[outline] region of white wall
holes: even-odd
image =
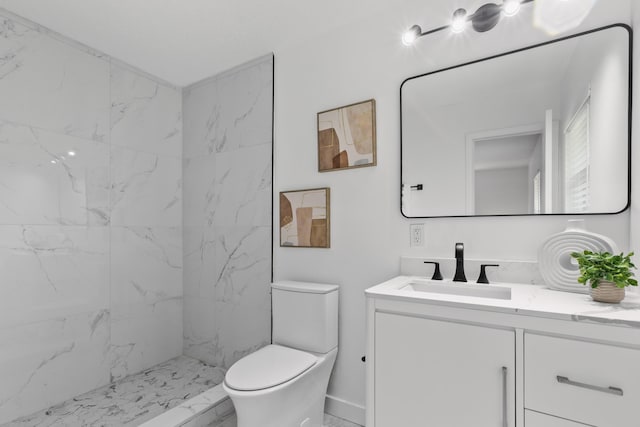
[[[640,164],[640,149],[636,148],[640,142],[640,138],[637,127],[640,122],[640,110],[634,107],[632,121],[633,125],[632,136],[632,159],[631,200],[630,215],[631,213],[630,230],[630,247],[635,249],[640,253],[640,167],[635,166]],[[634,28],[633,47],[633,67],[634,71],[633,82],[633,99],[637,101],[640,96],[640,85],[638,83],[640,64],[640,29]],[[632,21],[634,27],[640,24],[640,4],[637,2],[632,2]]]
[[[184,235],[184,353],[214,365],[228,368],[242,356],[268,343],[270,338],[271,216],[273,57],[269,55],[184,89],[184,199],[183,203]]]
[[[625,169],[617,166],[628,161],[627,144],[627,83],[628,67],[619,66],[627,63],[628,51],[627,46],[618,42],[627,38],[627,32],[620,27],[606,37],[602,34],[596,33],[581,41],[573,55],[567,74],[571,79],[565,79],[566,83],[564,104],[560,114],[560,138],[564,140],[564,130],[585,99],[590,89],[590,165],[591,201],[590,212],[619,211],[627,204],[627,175]]]
[[[475,214],[480,215],[503,214],[521,214],[529,211],[529,182],[528,177],[529,171],[528,167],[515,168],[493,169],[475,171]]]
[[[404,219],[400,212],[399,85],[407,77],[549,39],[545,34],[531,27],[531,7],[525,6],[522,14],[512,20],[504,21],[488,34],[464,34],[456,39],[446,32],[425,37],[413,48],[407,49],[399,41],[402,30],[416,22],[426,29],[445,23],[454,7],[449,0],[429,1],[408,0],[393,3],[386,12],[378,17],[333,32],[303,45],[276,52],[275,71],[275,155],[274,208],[278,209],[278,191],[331,186],[331,249],[280,248],[276,238],[274,248],[274,279],[295,279],[339,283],[341,288],[339,356],[329,388],[329,394],[356,406],[364,404],[364,365],[360,360],[365,348],[365,289],[398,274],[400,255],[452,257],[455,241],[465,242],[467,258],[526,260],[535,260],[538,247],[547,236],[565,229],[567,217],[458,218],[450,219]],[[374,97],[377,103],[377,137],[378,165],[374,167],[320,174],[317,170],[316,112]],[[613,216],[591,216],[587,218],[587,228],[611,236],[625,251],[629,246],[629,213]],[[586,29],[617,22],[629,22],[630,6],[628,1],[605,2],[600,1],[580,29]],[[426,248],[409,248],[409,227],[410,223],[425,223]],[[465,5],[470,11],[482,3],[475,1]],[[360,420],[357,409],[350,418]]]
[[[50,34],[38,27],[3,17],[0,13],[0,166],[0,424],[60,402],[182,354],[182,316],[181,149],[182,144],[181,91],[135,71],[99,53]]]

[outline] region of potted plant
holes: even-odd
[[[634,274],[631,270],[636,268],[631,259],[634,253],[614,255],[608,252],[593,252],[586,250],[583,252],[574,252],[570,255],[577,260],[580,271],[578,282],[585,285],[590,284],[590,293],[594,301],[613,303],[618,303],[624,299],[625,295],[625,288],[628,286],[638,286],[637,280],[633,278]]]

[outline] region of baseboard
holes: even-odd
[[[327,394],[325,402],[325,412],[329,414],[346,420],[361,426],[365,425],[365,407]]]

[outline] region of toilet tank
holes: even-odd
[[[318,353],[327,353],[338,346],[338,285],[333,285],[303,282],[284,281],[272,283],[273,343],[306,351]]]

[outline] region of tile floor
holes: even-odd
[[[324,422],[325,427],[362,427],[362,426],[350,422],[333,416],[325,413]],[[207,427],[237,427],[235,414],[234,414],[224,419],[213,423]]]
[[[137,374],[129,376],[109,385],[76,397],[60,404],[25,417],[15,420],[0,427],[79,427],[89,426],[112,427],[137,426],[150,419],[221,383],[224,378],[224,370],[185,356],[181,356]]]
[[[137,426],[221,383],[224,378],[224,370],[206,364],[186,356],[181,356],[174,359],[85,394],[81,395],[57,405],[2,425],[0,427],[83,427],[87,426],[114,427]],[[333,416],[325,414],[324,423],[326,427],[361,427],[361,426]],[[207,427],[237,427],[235,412],[223,419],[212,423]]]

